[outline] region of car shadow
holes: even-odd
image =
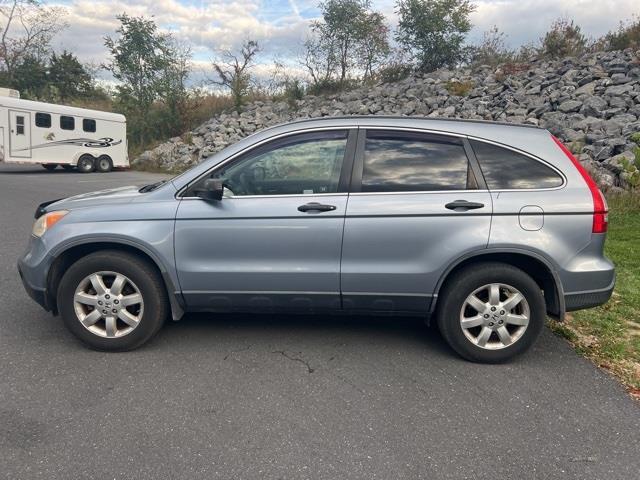
[[[299,340],[311,341],[325,337],[329,339],[337,335],[363,339],[373,343],[384,343],[392,338],[401,342],[406,341],[415,345],[416,341],[432,351],[449,356],[453,354],[434,324],[426,325],[424,317],[414,317],[383,315],[338,315],[252,314],[234,314],[190,313],[177,322],[169,321],[160,333],[161,342],[189,341],[191,339],[214,339],[231,335],[260,338],[267,335],[270,339],[295,336]]]

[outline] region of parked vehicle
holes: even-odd
[[[545,129],[474,121],[384,117],[349,117],[306,120],[273,127],[246,138],[170,181],[138,188],[128,187],[81,195],[43,204],[38,209],[29,248],[18,264],[28,293],[47,310],[60,313],[67,327],[86,344],[100,350],[127,350],[139,347],[156,333],[169,313],[177,321],[185,311],[330,312],[373,314],[379,312],[428,316],[437,322],[447,343],[466,359],[484,362],[501,362],[528,349],[542,329],[546,314],[561,320],[565,312],[600,305],[608,300],[614,287],[614,265],[603,256],[608,208],[594,182],[567,149]]]
[[[87,173],[95,171],[107,172],[116,167],[129,167],[126,137],[126,120],[123,115],[112,113],[20,99],[18,91],[0,88],[0,161],[11,163],[42,164],[45,169],[52,170],[59,166],[69,170],[76,168],[79,172]]]

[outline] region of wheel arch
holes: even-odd
[[[437,306],[438,294],[449,278],[458,271],[470,265],[491,261],[509,264],[522,270],[533,278],[544,293],[544,298],[548,315],[560,320],[564,318],[565,311],[564,294],[562,284],[556,270],[551,262],[541,255],[529,251],[518,249],[487,249],[482,251],[471,252],[460,257],[450,264],[440,277],[436,286],[430,308],[430,314],[434,312]]]
[[[106,250],[116,250],[133,254],[146,260],[161,276],[170,304],[173,320],[178,320],[184,315],[184,304],[180,293],[162,262],[155,254],[139,244],[118,239],[101,241],[91,240],[66,246],[55,253],[53,261],[47,272],[47,289],[48,300],[53,312],[57,314],[57,292],[60,281],[65,272],[75,261],[88,254]]]

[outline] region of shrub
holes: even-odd
[[[483,40],[479,45],[471,47],[469,54],[470,63],[474,65],[486,65],[495,66],[507,62],[514,61],[515,53],[507,48],[505,41],[506,35],[495,26],[493,28],[483,34]]]
[[[634,16],[630,22],[620,22],[618,29],[619,30],[610,32],[604,38],[606,48],[610,50],[622,50],[628,48],[632,48],[636,49],[640,48],[640,16]]]
[[[562,58],[568,56],[574,56],[582,54],[586,50],[587,44],[587,37],[582,32],[580,27],[571,20],[560,18],[553,23],[550,29],[541,40],[541,46],[540,53],[545,56],[552,58]]]

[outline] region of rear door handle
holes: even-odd
[[[298,207],[298,211],[303,212],[317,211],[321,212],[330,211],[336,210],[336,206],[317,203],[318,202],[312,202],[305,204]]]
[[[470,202],[465,200],[456,200],[446,204],[445,208],[452,210],[468,210],[481,208],[485,207],[483,203],[474,202]]]

